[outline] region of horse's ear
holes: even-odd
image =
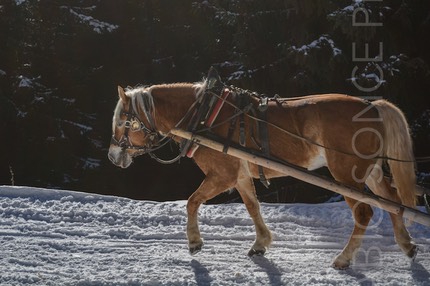
[[[208,82],[207,87],[209,89],[211,89],[217,86],[223,86],[223,84],[219,75],[217,71],[214,67],[211,67],[208,73],[207,82]]]
[[[124,89],[120,86],[118,84],[118,95],[121,100],[125,103],[127,103],[128,99],[128,98],[125,93]]]

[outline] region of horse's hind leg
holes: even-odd
[[[402,216],[389,213],[393,226],[394,233],[395,239],[397,243],[403,252],[409,257],[413,259],[417,253],[417,247],[412,240],[411,237],[404,224]],[[378,170],[378,168],[374,168],[369,177],[367,178],[366,183],[371,190],[376,194],[382,197],[395,202],[402,203],[396,192],[388,183],[382,176],[382,175]]]
[[[350,198],[345,197],[346,202],[352,210],[353,215],[355,223],[353,231],[347,244],[344,248],[342,252],[336,257],[333,263],[333,267],[337,269],[344,269],[349,267],[351,261],[354,257],[356,251],[360,248],[362,240],[368,224],[373,214],[372,208],[368,204],[362,203]]]
[[[244,177],[239,179],[235,187],[238,191],[254,223],[256,231],[256,239],[254,244],[251,249],[248,253],[249,256],[258,255],[263,255],[268,247],[270,246],[272,239],[271,233],[264,222],[260,212],[260,208],[259,203],[257,199],[254,185],[253,181],[251,177]]]
[[[354,227],[348,242],[341,253],[334,259],[332,266],[337,269],[344,269],[349,267],[350,263],[360,246],[368,225],[373,215],[373,210],[369,205],[347,197],[344,198],[349,207],[351,208],[354,220]],[[364,182],[358,182],[352,175],[351,170],[354,170],[354,166],[356,167],[355,171],[359,174],[354,173],[360,178],[364,176],[367,165],[359,161],[352,160],[348,157],[331,156],[332,160],[328,160],[328,166],[331,173],[337,181],[354,188],[358,190],[364,190]]]
[[[201,237],[198,225],[198,209],[201,204],[232,187],[234,183],[217,173],[209,173],[198,189],[189,197],[187,205],[188,218],[187,225],[187,234],[189,245],[189,250],[192,255],[200,251],[203,245],[203,241]]]

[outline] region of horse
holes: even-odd
[[[268,156],[311,170],[326,166],[336,181],[359,190],[364,190],[366,184],[374,194],[414,209],[416,199],[414,191],[415,179],[412,145],[408,124],[402,111],[393,104],[383,99],[372,102],[344,94],[320,94],[288,99],[278,97],[266,100],[264,117],[257,116],[255,111],[262,105],[262,98],[251,92],[223,85],[218,76],[211,75],[197,83],[173,83],[123,89],[118,85],[118,102],[115,108],[112,123],[112,136],[108,157],[113,164],[126,169],[136,156],[152,152],[164,144],[165,140],[172,140],[181,145],[182,153],[192,158],[205,175],[203,182],[189,198],[187,204],[187,233],[189,252],[193,255],[202,250],[203,243],[198,224],[198,210],[201,204],[227,190],[237,189],[255,226],[256,238],[247,255],[264,255],[272,241],[272,235],[261,214],[253,179],[262,177],[268,180],[285,175],[205,147],[185,144],[183,139],[173,136],[170,132],[174,127],[186,128],[197,132],[202,129],[230,144],[238,144],[261,154],[262,146],[267,145]],[[360,247],[364,234],[373,214],[372,208],[368,204],[345,197],[345,201],[351,209],[355,224],[350,237],[343,250],[333,259],[332,266],[337,269],[345,269],[349,267]],[[414,259],[418,249],[405,226],[402,216],[390,213],[395,239],[400,248],[409,258]],[[213,121],[202,125],[203,116],[194,119],[195,127],[190,127],[197,112],[203,108],[205,96],[218,107],[212,114],[206,109],[199,114],[208,113]],[[397,188],[393,188],[383,175],[382,166],[384,162],[388,164]],[[238,107],[237,100],[246,97],[246,106]],[[257,125],[262,122],[266,122],[266,130],[261,131]],[[222,87],[217,92],[213,91],[214,82]],[[258,133],[267,133],[265,141]]]

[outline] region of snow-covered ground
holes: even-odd
[[[430,229],[415,223],[408,229],[421,247],[415,263],[408,260],[397,247],[392,236],[392,228],[386,213],[376,210],[372,226],[366,234],[363,247],[351,269],[339,271],[329,267],[333,258],[341,250],[349,236],[353,224],[350,212],[344,203],[336,203],[312,205],[300,204],[262,204],[262,212],[274,236],[274,243],[265,256],[250,258],[246,255],[253,242],[254,228],[243,204],[205,205],[200,208],[200,223],[205,242],[203,251],[193,257],[188,254],[185,232],[186,214],[186,201],[158,203],[67,191],[1,186],[0,191],[0,285],[266,285],[430,285]]]

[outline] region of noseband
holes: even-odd
[[[160,142],[159,135],[155,127],[155,122],[148,107],[144,104],[144,113],[146,118],[150,125],[150,127],[147,127],[144,122],[140,120],[136,113],[133,110],[131,99],[128,112],[122,110],[121,114],[127,117],[124,128],[125,128],[124,133],[118,141],[113,134],[112,136],[110,144],[120,147],[123,150],[131,149],[134,150],[141,151],[141,153],[146,153],[152,151],[152,146],[157,146]],[[149,141],[143,146],[136,146],[131,143],[129,136],[129,131],[134,132],[143,131],[145,134],[145,138],[149,138]]]

